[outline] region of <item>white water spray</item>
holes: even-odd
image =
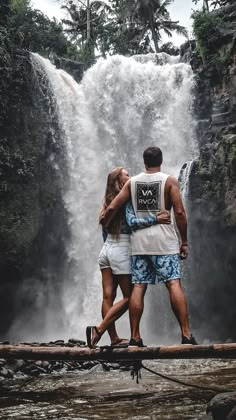
[[[86,324],[96,323],[100,318],[101,292],[101,277],[97,265],[97,258],[102,244],[101,231],[98,225],[98,216],[104,193],[107,174],[116,166],[124,166],[132,176],[143,169],[142,156],[143,150],[150,145],[158,145],[163,151],[164,158],[163,171],[177,176],[182,165],[194,156],[194,131],[192,117],[192,90],[194,81],[191,68],[188,64],[179,63],[165,55],[155,59],[146,57],[126,58],[122,56],[114,56],[106,60],[101,59],[87,71],[81,83],[77,84],[72,77],[62,70],[58,70],[46,59],[34,53],[32,60],[35,71],[48,80],[48,93],[55,102],[62,135],[67,149],[67,162],[69,173],[69,185],[64,197],[64,201],[69,217],[68,221],[72,235],[71,243],[67,244],[68,260],[68,274],[62,294],[66,325],[59,335],[83,337]],[[126,329],[128,335],[128,321]]]

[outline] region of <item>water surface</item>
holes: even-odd
[[[76,373],[66,373],[51,375],[43,375],[37,378],[19,378],[2,382],[0,386],[0,419],[7,419],[14,418],[18,420],[34,419],[104,419],[161,420],[206,419],[205,411],[207,402],[215,395],[221,391],[236,390],[236,361],[228,360],[199,360],[144,361],[143,364],[156,371],[186,382],[209,388],[209,390],[186,387],[182,385],[168,381],[142,369],[142,377],[138,384],[131,378],[130,371],[122,370],[116,370],[104,371],[101,365],[96,366],[89,371],[80,371]],[[210,390],[213,388],[218,389],[219,392]]]

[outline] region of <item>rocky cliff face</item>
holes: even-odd
[[[190,205],[189,211],[191,246],[191,253],[190,258],[192,277],[190,296],[195,329],[199,331],[201,339],[208,338],[215,341],[236,339],[235,321],[236,315],[236,307],[235,303],[236,287],[235,279],[236,265],[235,259],[236,251],[236,30],[236,4],[232,4],[215,12],[224,19],[225,28],[218,46],[218,54],[222,59],[215,62],[202,62],[194,54],[191,61],[196,77],[196,94],[197,134],[200,151],[199,157],[194,161],[190,177],[189,191]]]
[[[65,213],[62,200],[63,189],[66,181],[66,173],[63,144],[60,140],[57,119],[53,111],[53,106],[46,94],[46,86],[39,86],[32,67],[29,54],[18,52],[16,56],[9,58],[7,65],[1,69],[2,75],[0,85],[0,93],[2,105],[0,116],[0,188],[1,210],[0,243],[0,276],[1,280],[0,297],[0,317],[5,320],[0,324],[0,334],[4,334],[21,305],[30,305],[31,300],[37,298],[34,278],[43,283],[56,281],[59,285],[63,266],[65,236],[68,234],[65,219]],[[28,288],[20,298],[18,291],[24,277],[28,283]],[[33,293],[28,294],[31,288]]]

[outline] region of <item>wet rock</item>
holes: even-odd
[[[41,363],[41,367],[43,367],[45,369],[49,369],[50,365],[51,364],[47,361],[42,361]]]
[[[13,377],[13,373],[12,371],[5,368],[6,367],[1,367],[0,370],[0,377],[7,378],[11,378]]]
[[[23,360],[17,360],[16,362],[15,360],[15,365],[14,369],[16,372],[19,371],[21,371],[26,365],[28,363]]]
[[[78,339],[74,338],[70,338],[68,341],[68,343],[75,344],[81,346],[82,346],[86,345],[85,341]]]
[[[106,371],[110,371],[111,367],[112,366],[108,363],[102,363],[103,370]]]
[[[227,417],[226,420],[236,420],[236,404],[235,406],[231,411]]]
[[[78,344],[68,343],[70,342],[66,343],[66,345],[64,346],[69,347],[76,347],[77,345]]]
[[[120,364],[118,363],[111,363],[109,364],[111,369],[116,370],[116,369],[120,369]]]
[[[8,373],[8,378],[13,378],[14,377],[14,373],[11,369],[7,369]]]
[[[55,340],[57,341],[52,342],[54,341],[49,342],[49,345],[62,346],[64,345],[64,340]]]
[[[236,392],[227,392],[229,393],[224,393],[216,395],[212,400],[208,403],[206,411],[207,413],[211,413],[213,420],[228,420],[228,416],[236,406]]]
[[[47,370],[42,367],[37,365],[34,363],[29,363],[21,369],[22,372],[28,375],[37,376],[41,374],[39,373],[43,373],[46,374],[47,372]]]
[[[53,362],[51,365],[52,369],[55,370],[59,370],[63,368],[64,364],[63,362]]]
[[[90,369],[99,363],[91,361],[86,361],[88,362],[83,362],[82,367],[81,365],[82,369]]]
[[[16,372],[20,370],[25,366],[26,366],[27,363],[25,361],[21,360],[7,360],[9,361],[5,361],[4,366],[7,369],[9,369],[13,371],[14,372]]]

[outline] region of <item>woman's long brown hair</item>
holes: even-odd
[[[122,171],[125,169],[122,167],[118,167],[114,169],[109,174],[107,178],[107,182],[104,199],[103,200],[103,205],[100,214],[99,219],[99,223],[107,208],[114,198],[116,197],[123,187],[122,179]],[[122,207],[118,212],[109,226],[109,233],[111,233],[114,238],[118,238],[120,233],[121,224],[124,219],[124,211]]]

